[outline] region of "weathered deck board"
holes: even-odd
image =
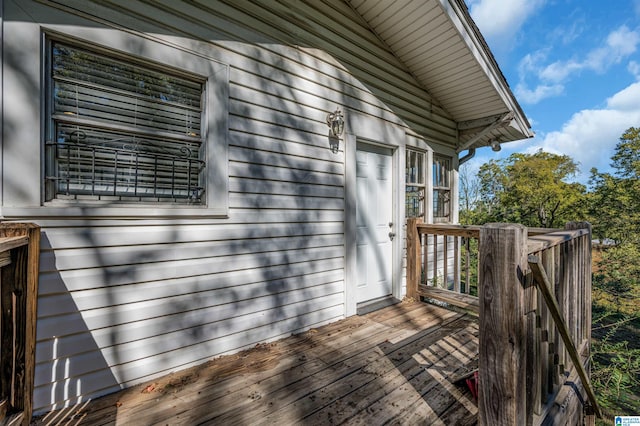
[[[479,304],[478,297],[458,292],[420,284],[418,288],[419,295],[447,303],[451,305],[470,310],[471,311],[477,313],[479,312]]]
[[[402,376],[405,380],[420,373],[426,366],[421,366],[412,358],[407,358],[407,354],[419,354],[429,341],[445,338],[460,327],[461,319],[457,319],[441,327],[414,334],[396,344],[385,342],[363,352],[360,357],[347,360],[335,369],[339,378],[336,382],[335,373],[331,378],[332,382],[320,387],[315,381],[311,382],[315,390],[298,399],[293,403],[264,418],[264,424],[278,423],[278,419],[295,417],[306,420],[311,414],[333,412],[335,422],[335,409],[342,410],[333,404],[347,405],[354,408],[346,411],[356,412],[358,402],[369,401],[361,406],[362,412],[367,419],[374,404],[380,405],[381,412],[389,412],[384,409],[389,404],[377,402],[375,396],[386,397],[384,391],[380,394],[379,389],[385,389],[385,384],[396,381],[401,386],[403,380],[396,380]],[[391,398],[405,399],[404,391],[398,391],[399,395],[392,395]],[[395,385],[392,390],[387,387],[387,395],[399,388]]]
[[[474,424],[478,407],[467,389],[449,382],[448,377],[465,368],[477,354],[478,326],[474,317],[427,304],[404,302],[360,317],[354,317],[237,354],[218,358],[204,365],[176,373],[72,408],[50,413],[34,421],[34,425],[59,424],[91,425],[136,424],[348,424],[425,424]]]

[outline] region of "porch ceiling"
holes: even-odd
[[[507,142],[533,137],[531,127],[479,30],[471,18],[463,0],[390,0],[382,1],[360,0],[346,0],[378,37],[407,68],[416,79],[451,116],[458,123],[459,133],[458,151],[474,147],[487,146],[492,139]]]

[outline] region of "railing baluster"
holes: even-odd
[[[466,252],[465,275],[465,293],[470,295],[471,280],[470,282],[471,259],[471,240],[470,236],[465,238]]]
[[[443,279],[442,288],[449,289],[448,271],[449,261],[448,242],[449,238],[446,234],[442,236],[443,242],[443,253],[442,257],[443,261]]]
[[[437,287],[437,283],[438,261],[439,255],[438,257],[439,252],[438,235],[433,235],[433,243],[434,241],[433,250],[433,271],[432,280],[431,282],[432,286]]]
[[[418,299],[418,289],[420,277],[420,266],[422,263],[420,257],[421,247],[420,235],[416,226],[422,221],[417,218],[407,219],[406,261],[407,265],[406,278],[406,289],[407,297],[415,299]]]
[[[534,414],[539,413],[541,409],[540,396],[541,385],[540,362],[540,330],[537,323],[537,315],[536,311],[537,305],[537,299],[535,296],[535,287],[527,287],[525,297],[531,299],[527,302],[530,306],[525,309],[526,333],[526,389],[527,395],[526,400],[527,424],[532,424]]]
[[[566,242],[562,244],[562,255],[560,259],[562,267],[562,280],[559,287],[557,289],[559,296],[558,301],[560,306],[561,312],[568,312],[570,294],[569,294],[571,282],[571,266],[570,261],[571,257],[570,242]],[[560,336],[558,344],[562,344],[562,350],[560,354],[560,367],[559,374],[561,375],[560,380],[561,385],[564,381],[565,372],[568,371],[567,349],[561,337]]]
[[[543,300],[539,298],[538,303],[541,328],[541,354],[540,358],[541,370],[541,396],[540,403],[546,402],[549,394],[553,392],[553,388],[554,380],[552,376],[553,368],[553,355],[552,351],[555,346],[552,341],[553,335],[553,325],[549,316],[547,308]],[[541,256],[545,267],[549,274],[551,283],[554,283],[555,269],[554,254],[555,246],[547,250],[542,251]]]
[[[454,286],[453,291],[460,293],[460,256],[459,249],[460,237],[453,237],[454,241],[454,252],[453,256],[454,268]]]
[[[430,270],[429,267],[429,260],[430,252],[429,248],[430,234],[423,234],[423,254],[422,263],[423,267],[422,268],[422,272],[420,276],[421,283],[426,284],[428,283]]]

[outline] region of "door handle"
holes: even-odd
[[[389,234],[388,234],[391,241],[393,241],[393,240],[396,235],[394,232],[389,232]]]

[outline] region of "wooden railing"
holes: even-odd
[[[583,418],[585,414],[600,413],[589,379],[589,341],[591,330],[591,228],[587,223],[570,224],[564,229],[540,229],[511,224],[491,224],[480,227],[425,225],[411,218],[407,224],[407,295],[413,297],[427,297],[479,312],[480,329],[479,350],[479,424],[493,425],[500,424],[526,425],[547,422],[551,424],[574,424]],[[478,243],[466,247],[477,247],[477,264],[463,259],[467,256],[464,238]],[[457,272],[443,271],[444,263],[433,262],[435,257],[448,253],[453,259],[446,266],[458,268]],[[452,278],[445,287],[429,280],[436,272]],[[475,284],[478,289],[479,298],[466,293],[464,287],[473,289]],[[448,237],[452,249],[438,249],[438,244],[444,245]],[[461,276],[477,277],[477,284]],[[427,268],[439,268],[430,273]],[[455,286],[456,279],[463,284]]]
[[[562,392],[565,383],[574,381],[577,374],[587,397],[585,403],[588,412],[601,416],[601,412],[591,385],[588,368],[590,357],[592,273],[591,266],[591,226],[587,223],[569,223],[564,230],[527,238],[527,262],[531,272],[531,278],[537,290],[531,295],[528,301],[530,308],[535,308],[535,328],[528,328],[527,333],[534,345],[530,373],[534,381],[532,388],[536,393],[530,397],[534,415],[539,419],[547,417],[553,418],[564,417],[551,403],[563,399]],[[554,400],[548,397],[555,394]]]
[[[0,397],[0,424],[29,424],[31,419],[34,383],[37,293],[39,262],[40,229],[36,224],[0,223]]]
[[[424,297],[437,300],[474,311],[478,311],[477,291],[478,243],[480,226],[439,225],[422,223],[420,219],[414,219],[407,220],[407,296],[415,298]]]

